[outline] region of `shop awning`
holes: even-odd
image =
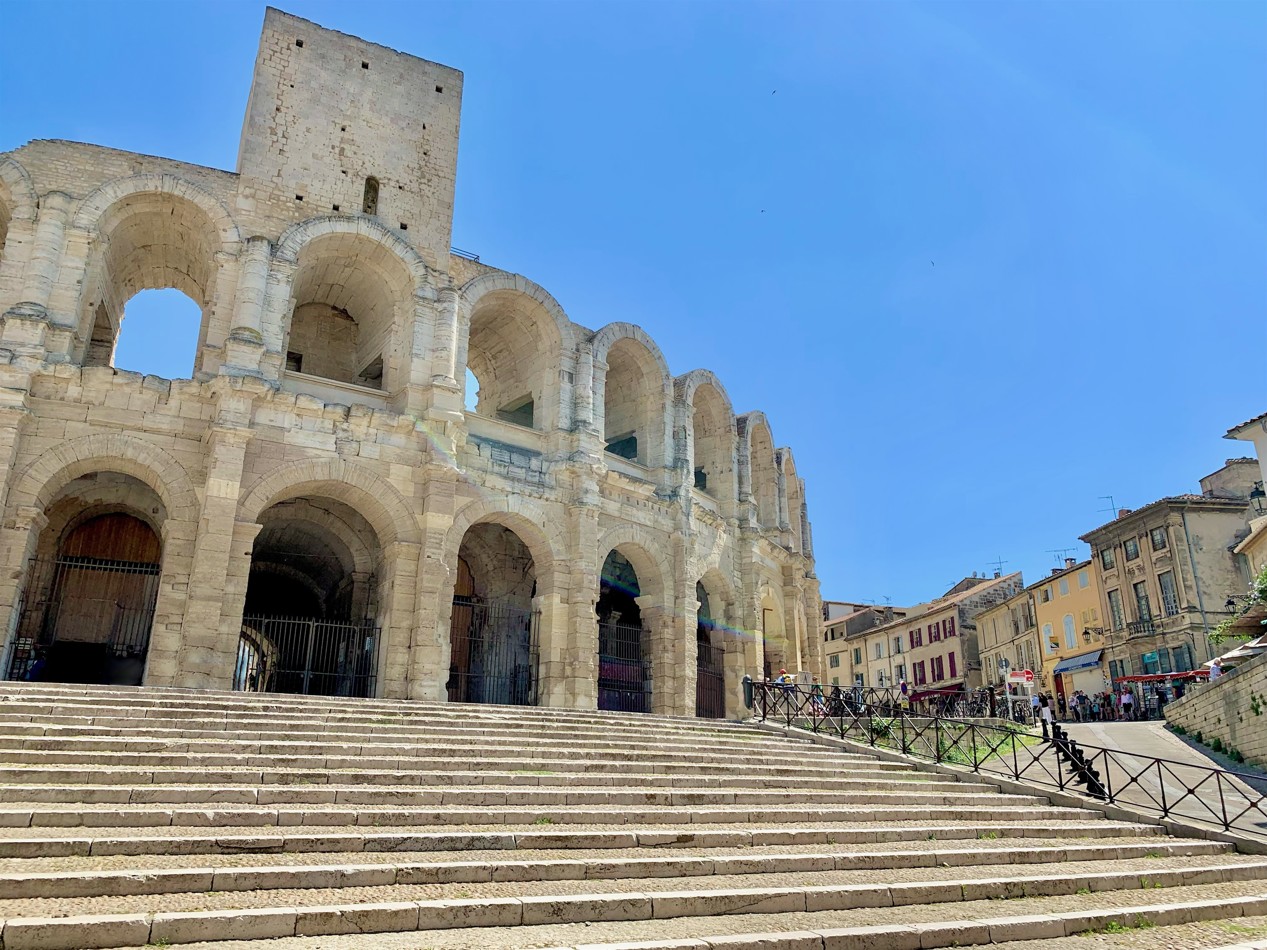
[[[1064,659],[1053,670],[1053,674],[1069,673],[1098,666],[1103,650],[1097,650]]]

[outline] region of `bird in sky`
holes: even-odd
[[[772,96],[776,94],[777,93],[777,89],[775,90],[773,90],[771,94]]]

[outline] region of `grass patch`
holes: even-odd
[[[537,819],[532,822],[533,825],[553,825],[554,823],[553,819],[544,816]]]

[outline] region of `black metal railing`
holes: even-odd
[[[998,719],[1020,723],[1033,722],[1031,703],[1028,697],[1019,695],[1001,696],[988,689],[960,690],[909,688],[905,697],[899,687],[853,687],[833,686],[821,691],[823,707],[834,711],[848,708],[859,710],[869,707],[893,713],[903,708],[913,714],[948,716],[966,719]],[[776,683],[764,683],[772,689],[779,688]]]
[[[1212,824],[1225,831],[1267,837],[1267,783],[1259,776],[1075,742],[1057,723],[1039,733],[1033,728],[930,715],[890,703],[879,705],[854,701],[842,690],[838,696],[809,688],[754,682],[754,717],[940,763],[965,767],[979,774],[998,776],[1146,811],[1163,817]]]
[[[696,716],[700,718],[723,718],[725,714],[724,675],[724,649],[701,641],[697,641],[696,694]]]
[[[645,635],[640,625],[599,622],[598,687],[598,709],[631,712],[650,712],[651,671],[645,658],[644,641]]]
[[[160,564],[74,556],[31,560],[5,678],[62,680],[74,682],[140,682],[139,672],[148,648],[160,578]],[[129,663],[136,666],[135,672],[119,668]]]
[[[536,615],[531,609],[499,602],[485,603],[471,597],[455,596],[451,624],[451,664],[447,689],[449,701],[511,705],[536,705],[538,690],[538,644]]]
[[[243,619],[233,683],[234,690],[332,696],[371,697],[375,695],[379,630],[372,622],[352,623],[300,617],[248,616]]]

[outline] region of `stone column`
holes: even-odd
[[[437,292],[438,303],[432,348],[432,381],[437,384],[453,386],[457,385],[460,295],[454,287],[442,287]]]
[[[225,583],[235,539],[241,540],[236,518],[246,451],[252,436],[249,429],[227,424],[225,418],[238,400],[222,393],[221,420],[213,427],[207,442],[207,475],[196,537],[193,542],[189,594],[178,644],[175,685],[197,688],[230,688],[237,648],[241,614],[238,607],[236,620],[223,624],[226,605]],[[159,647],[156,639],[152,649]]]
[[[261,360],[261,375],[270,379],[278,378],[284,365],[285,345],[289,333],[291,317],[296,304],[292,296],[295,263],[274,259],[270,265],[267,276],[260,328],[266,356]]]
[[[641,614],[644,642],[644,656],[649,656],[652,676],[652,712],[669,715],[685,715],[683,689],[685,657],[681,648],[681,634],[672,609],[648,594],[636,598]]]
[[[265,301],[268,285],[271,245],[267,237],[253,236],[247,240],[239,275],[232,326],[226,344],[226,361],[229,373],[235,375],[247,374],[258,375],[260,371],[260,362],[265,349],[263,331]]]
[[[591,431],[595,430],[594,397],[594,370],[593,347],[591,341],[584,341],[578,345],[575,374],[574,395],[574,409],[573,420],[575,429]]]
[[[596,606],[599,591],[601,562],[606,553],[598,551],[599,521],[598,490],[592,469],[587,467],[578,478],[578,493],[570,511],[568,563],[556,565],[556,570],[570,572],[568,588],[560,592],[559,627],[563,632],[558,643],[552,644],[552,650],[557,652],[555,659],[562,671],[563,688],[553,690],[550,697],[560,699],[559,705],[580,709],[596,709],[598,699],[598,624]]]
[[[72,201],[71,197],[61,192],[51,192],[41,197],[34,242],[25,276],[24,289],[24,304],[47,316],[47,307],[59,272],[62,255],[66,244],[66,229],[69,211]]]
[[[0,565],[3,569],[0,584],[0,630],[5,634],[0,653],[0,677],[6,677],[20,618],[19,613],[26,592],[24,588],[30,581],[29,563],[34,555],[40,536],[49,521],[41,509],[23,506],[16,511],[0,532]]]

